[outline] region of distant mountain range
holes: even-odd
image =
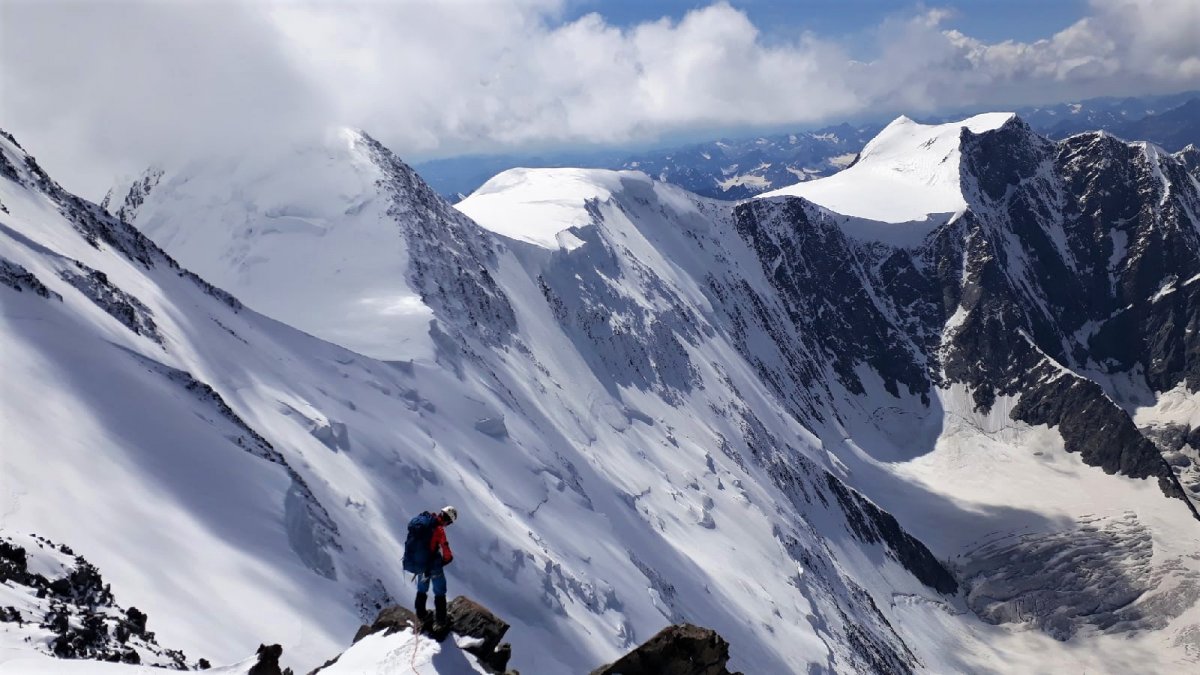
[[[1158,114],[1149,115],[1141,119],[1128,121],[1113,128],[1113,133],[1123,138],[1131,140],[1149,140],[1173,152],[1182,150],[1189,145],[1200,145],[1200,97],[1195,97],[1176,107]]]
[[[883,128],[883,122],[855,124],[844,123],[813,130],[737,139],[726,138],[633,154],[616,151],[582,151],[535,155],[503,155],[459,157],[418,163],[414,166],[436,191],[457,202],[499,172],[515,167],[538,168],[578,167],[640,170],[661,181],[671,183],[700,195],[720,199],[737,200],[835,173],[849,165],[861,148]],[[1033,130],[1057,141],[1085,131],[1105,130],[1128,140],[1149,140],[1175,153],[1190,143],[1200,144],[1200,90],[1167,95],[1123,98],[1106,97],[1034,107],[1022,107],[1015,110]],[[928,122],[952,121],[949,117],[920,120]],[[958,118],[981,111],[964,111]]]
[[[1048,106],[1021,108],[1015,111],[1036,131],[1055,140],[1063,139],[1082,132],[1100,130],[1109,131],[1132,140],[1150,140],[1173,152],[1182,149],[1187,143],[1200,141],[1200,118],[1193,113],[1191,140],[1177,145],[1164,139],[1143,136],[1138,125],[1143,121],[1148,122],[1147,129],[1153,128],[1155,119],[1175,117],[1175,111],[1188,104],[1200,99],[1200,91],[1190,91],[1166,95],[1142,97],[1106,97],[1090,99],[1075,103],[1062,103]]]

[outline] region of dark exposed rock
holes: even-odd
[[[787,307],[786,317],[773,317],[794,327],[770,332],[778,341],[794,334],[816,346],[794,355],[829,370],[852,394],[864,391],[859,368],[869,365],[894,397],[907,390],[924,398],[931,387],[965,382],[979,412],[987,412],[1001,396],[1022,396],[1010,413],[1013,419],[1056,427],[1068,451],[1079,453],[1087,464],[1135,478],[1156,478],[1166,495],[1183,498],[1183,491],[1156,447],[1140,435],[1126,412],[1107,397],[1100,386],[1074,373],[1093,370],[1110,373],[1140,372],[1151,390],[1162,392],[1182,383],[1191,391],[1200,390],[1200,256],[1200,233],[1190,214],[1200,213],[1200,201],[1186,151],[1175,156],[1104,134],[1080,134],[1057,144],[1040,137],[1015,117],[996,130],[961,134],[961,181],[969,209],[908,250],[847,237],[834,217],[800,199],[761,200],[737,206],[734,222]],[[778,385],[781,392],[796,388],[795,380]]]
[[[368,635],[382,632],[386,635],[410,628],[419,628],[421,624],[414,612],[402,606],[394,605],[382,609],[373,623],[361,626],[353,638],[353,643],[356,643]]]
[[[495,616],[490,610],[464,596],[458,596],[447,606],[447,612],[452,631],[456,634],[481,640],[480,644],[464,648],[467,652],[473,654],[486,669],[493,673],[504,673],[511,653],[511,647],[500,642],[509,628],[509,624]]]
[[[834,501],[844,516],[852,534],[866,544],[881,544],[886,554],[912,573],[919,581],[943,594],[955,594],[959,588],[955,577],[941,561],[919,540],[906,531],[895,518],[827,471],[794,452],[787,460],[777,458],[768,464],[768,473],[777,487],[801,510],[812,504],[814,495],[826,508],[831,506],[826,494],[832,493]],[[805,568],[814,567],[814,561],[808,559],[801,561]],[[780,537],[789,550],[794,550],[785,537]]]
[[[157,642],[155,634],[147,629],[147,615],[132,607],[122,610],[117,604],[109,586],[103,579],[96,567],[64,546],[56,546],[43,539],[34,537],[33,544],[74,558],[72,565],[57,577],[29,570],[29,555],[25,548],[0,537],[0,583],[28,589],[32,603],[21,610],[14,607],[0,608],[0,622],[22,625],[32,622],[52,634],[45,644],[49,653],[59,658],[84,659],[134,664],[143,663],[143,654],[149,657],[149,664],[182,670],[188,667],[185,655],[179,651],[161,647]]]
[[[958,592],[958,582],[945,566],[933,555],[925,545],[903,529],[894,516],[881,509],[832,475],[826,473],[828,485],[835,496],[856,536],[866,543],[883,542],[891,554],[922,583],[944,594],[953,594]]]
[[[148,269],[162,264],[198,286],[201,290],[237,311],[242,309],[241,303],[228,293],[215,287],[181,266],[135,227],[111,215],[100,206],[68,192],[49,177],[32,156],[25,154],[19,166],[11,162],[4,153],[0,153],[0,175],[21,185],[38,190],[55,203],[59,211],[92,246],[98,248],[105,243],[131,260]],[[0,130],[7,137],[11,136]]]
[[[480,644],[464,647],[465,651],[475,656],[480,664],[491,673],[504,674],[511,653],[511,646],[500,642],[509,628],[509,624],[495,616],[490,610],[464,596],[459,596],[447,604],[447,615],[451,632],[478,640]],[[378,633],[389,634],[409,629],[421,629],[421,623],[413,611],[401,606],[389,606],[380,611],[374,622],[360,627],[353,639],[354,644],[367,636]],[[335,658],[322,667],[335,663]]]
[[[163,339],[154,320],[151,310],[135,296],[129,294],[112,284],[104,273],[90,268],[76,261],[77,270],[65,270],[59,274],[65,280],[111,316],[135,333],[149,338],[158,344],[163,345]]]
[[[592,671],[591,675],[733,675],[728,669],[729,643],[713,630],[689,624],[678,624],[666,627],[653,637],[617,661]]]
[[[404,162],[376,140],[364,133],[360,137],[365,147],[384,174],[378,185],[391,202],[388,214],[404,227],[409,250],[409,280],[420,293],[423,302],[435,310],[439,318],[455,317],[459,330],[484,344],[496,346],[512,342],[516,329],[516,315],[507,295],[487,269],[496,259],[495,242],[475,223],[457,211],[432,189]]]
[[[847,672],[869,672],[905,675],[913,673],[921,664],[899,635],[867,591],[851,579],[832,561],[827,546],[805,544],[776,525],[775,535],[788,553],[805,571],[805,582],[796,584],[796,588],[814,608],[814,627],[827,643],[844,645],[846,650],[834,658]],[[810,541],[819,541],[813,530],[809,529]]]
[[[861,363],[867,363],[882,377],[887,391],[898,396],[901,384],[910,391],[924,394],[931,387],[921,362],[866,289],[872,282],[860,256],[832,216],[819,211],[800,198],[779,201],[755,201],[742,204],[735,209],[735,222],[738,232],[752,246],[765,273],[785,303],[788,317],[801,333],[813,340],[832,358],[832,366],[844,386],[853,393],[863,393],[863,386],[855,369]]]
[[[290,668],[284,669],[280,668],[279,660],[283,652],[282,646],[278,644],[271,645],[260,645],[257,651],[257,662],[248,670],[248,675],[291,675],[292,672]]]
[[[105,196],[100,205],[105,210],[122,221],[128,223],[133,223],[136,218],[137,212],[149,194],[158,184],[165,173],[162,169],[155,167],[148,170],[130,185],[129,189],[125,195],[114,194],[111,190]]]
[[[1034,136],[1015,121],[996,131],[963,136],[963,182],[977,190],[967,221],[972,234],[965,256],[962,307],[969,312],[943,355],[947,377],[974,385],[977,405],[986,409],[996,394],[1021,394],[1020,402],[1010,411],[1011,418],[1058,428],[1068,452],[1079,452],[1085,463],[1135,478],[1156,478],[1165,494],[1182,499],[1196,513],[1157,447],[1138,432],[1128,414],[1109,399],[1100,386],[1073,373],[1073,366],[1128,372],[1139,365],[1150,388],[1162,392],[1182,382],[1193,390],[1200,386],[1200,346],[1192,332],[1197,325],[1198,290],[1177,282],[1200,274],[1200,237],[1189,216],[1199,200],[1195,190],[1173,190],[1166,185],[1187,186],[1191,180],[1182,164],[1155,150],[1100,134],[1083,134],[1054,145]]]
[[[1032,371],[1036,385],[1029,387],[1011,413],[1014,418],[1033,424],[1046,424],[1060,429],[1067,452],[1078,452],[1085,463],[1103,468],[1107,473],[1118,473],[1136,478],[1156,478],[1165,494],[1181,498],[1198,518],[1194,505],[1187,499],[1172,470],[1156,446],[1139,432],[1127,414],[1107,399],[1099,385],[1067,373],[1056,372],[1053,366],[1043,364]]]
[[[583,243],[572,251],[557,251],[537,281],[543,296],[557,320],[597,377],[615,393],[619,387],[634,386],[643,390],[652,390],[669,403],[682,402],[682,394],[690,391],[700,383],[685,344],[696,344],[700,331],[700,321],[670,286],[653,274],[638,268],[642,264],[621,255],[603,231],[606,223],[601,208],[625,208],[619,201],[605,205],[594,199],[585,203],[593,224],[572,231]],[[623,182],[623,190],[629,199],[652,203],[648,182],[631,180]],[[650,313],[637,301],[632,300],[636,294],[665,309]]]
[[[44,298],[52,298],[62,301],[61,295],[50,290],[34,275],[20,265],[0,256],[0,285],[6,286],[18,292],[29,290]]]

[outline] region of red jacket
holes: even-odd
[[[448,543],[444,526],[439,523],[434,529],[430,542],[430,550],[436,555],[441,555],[443,565],[448,564],[452,561],[453,555]]]

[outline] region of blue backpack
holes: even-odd
[[[410,520],[408,524],[408,530],[402,562],[404,571],[416,574],[427,574],[430,570],[431,564],[431,552],[430,547],[434,530],[436,526],[436,516],[429,512],[424,512]]]

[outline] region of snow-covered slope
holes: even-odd
[[[38,533],[86,555],[110,583],[119,602],[144,610],[163,644],[182,649],[192,658],[231,660],[252,652],[259,640],[290,640],[302,659],[317,660],[359,621],[355,602],[370,605],[383,593],[374,573],[336,559],[345,533],[321,503],[338,503],[325,482],[305,479],[306,453],[326,453],[337,464],[335,444],[317,438],[333,424],[313,403],[337,415],[320,390],[358,357],[245,310],[238,301],[184,271],[135,230],[59,189],[12,140],[2,139],[0,253],[5,284],[2,322],[5,365],[2,412],[6,438],[0,496],[3,532]],[[374,375],[353,375],[358,384],[340,388],[341,406],[400,375],[379,364]],[[268,441],[250,425],[272,431]]]
[[[1062,666],[1111,671],[1151,662],[1156,670],[1188,669],[1195,656],[1197,569],[1190,552],[1200,541],[1193,512],[1164,455],[1136,431],[1131,415],[1104,398],[1112,378],[1095,372],[1105,357],[1077,326],[1097,326],[1125,302],[1119,296],[1090,310],[1097,318],[1077,315],[1087,302],[1063,299],[1071,272],[1104,256],[1112,287],[1136,297],[1131,280],[1171,269],[1190,278],[1193,255],[1163,260],[1168,250],[1151,246],[1107,251],[1073,222],[1085,220],[1114,242],[1180,238],[1174,248],[1194,251],[1197,189],[1180,164],[1150,150],[1102,136],[1050,145],[1010,115],[994,115],[974,126],[958,124],[906,159],[901,150],[880,154],[895,165],[920,166],[958,220],[933,222],[899,250],[856,222],[799,200],[766,199],[729,208],[692,198],[694,209],[675,207],[682,192],[642,178],[622,176],[623,190],[611,189],[616,176],[599,177],[590,203],[577,203],[572,225],[590,213],[597,226],[573,229],[654,270],[652,277],[701,279],[702,292],[663,306],[697,306],[781,402],[815,434],[838,474],[886,507],[932,549],[953,558],[967,589],[967,608],[990,623],[1023,624],[1030,630],[1015,632],[984,627],[937,603],[892,592],[894,620],[920,655],[953,646],[956,652],[924,657],[934,671],[991,668],[1021,672],[1044,668],[1048,656]],[[1140,212],[1139,233],[1122,233],[1120,221],[1107,220],[1100,195],[1119,190],[1127,212]],[[539,192],[492,193],[492,202],[553,199],[554,170],[542,172]],[[1163,361],[1136,345],[1119,357],[1126,363]],[[1088,655],[1062,651],[1057,641],[1067,638],[1088,643]],[[936,144],[953,162],[925,162],[925,151]],[[723,234],[732,230],[751,246],[749,253]],[[589,287],[586,276],[572,274],[569,288]],[[762,323],[748,322],[743,308],[754,307]],[[1128,177],[1111,175],[1122,165],[1133,167]],[[1184,375],[1177,365],[1163,385]],[[616,306],[587,298],[582,306]],[[663,222],[663,213],[692,214]],[[1138,478],[1107,475],[1088,465]],[[729,287],[755,291],[741,296]]]
[[[368,635],[340,655],[337,662],[321,671],[322,675],[393,675],[404,674],[471,675],[488,673],[475,658],[460,648],[459,642],[466,643],[471,639],[454,636],[440,643],[427,636],[417,634],[411,628],[396,633]]]
[[[847,169],[832,176],[799,183],[759,195],[760,197],[799,196],[844,215],[887,223],[903,223],[947,216],[963,211],[967,205],[960,186],[960,135],[964,128],[976,133],[998,128],[1012,118],[1012,113],[986,113],[958,122],[936,125],[920,124],[902,116],[891,123],[863,148],[854,164]]]
[[[4,531],[36,532],[80,550],[103,572],[119,602],[145,610],[161,642],[217,663],[237,661],[261,642],[284,643],[292,665],[306,670],[334,654],[378,604],[412,592],[398,566],[404,524],[411,513],[451,501],[464,515],[450,534],[458,556],[450,571],[452,587],[503,611],[513,624],[512,642],[539,646],[519,653],[513,665],[527,672],[582,671],[611,660],[676,617],[694,617],[730,636],[740,667],[761,672],[790,671],[818,661],[850,670],[869,657],[902,666],[916,659],[863,590],[863,583],[940,596],[895,561],[915,556],[929,567],[924,580],[948,590],[945,571],[869,502],[829,497],[837,481],[808,456],[811,437],[768,393],[695,307],[705,297],[697,282],[724,244],[702,201],[678,213],[636,191],[600,210],[611,225],[588,228],[585,245],[559,253],[511,242],[493,241],[467,220],[459,231],[416,226],[404,232],[411,255],[407,279],[435,312],[437,360],[391,365],[354,354],[262,317],[182,270],[133,229],[59,189],[14,142],[5,141],[3,185],[4,343],[15,364],[5,382]],[[716,247],[684,269],[659,257],[654,275],[630,251],[646,256],[658,245],[682,250],[691,236],[703,236]],[[408,179],[405,166],[380,149],[384,191]],[[851,517],[867,532],[891,522],[888,538],[850,532]],[[385,194],[411,206],[414,193],[397,190]],[[633,209],[648,231],[641,232],[621,209]],[[803,556],[805,582],[798,592],[796,560]],[[606,243],[617,236],[630,240],[618,251]],[[748,256],[744,243],[728,255]]]
[[[175,253],[182,264],[256,308],[264,308],[274,318],[379,359],[398,360],[429,357],[433,351],[425,331],[433,315],[406,278],[408,251],[401,230],[412,218],[437,218],[439,214],[398,212],[377,185],[384,177],[373,159],[371,141],[349,128],[332,131],[318,144],[253,151],[239,157],[199,160],[177,170],[152,170],[124,191],[110,193],[106,206]]]
[[[33,288],[29,273],[71,305],[20,291],[21,327],[52,319],[75,322],[52,339],[15,333],[11,341],[40,362],[76,364],[81,353],[118,356],[73,367],[109,370],[66,382],[53,370],[29,372],[43,400],[84,398],[66,410],[3,396],[19,432],[20,486],[5,520],[70,544],[121,569],[123,556],[65,518],[91,508],[93,493],[49,511],[50,480],[31,460],[44,445],[71,468],[89,458],[125,471],[114,479],[152,496],[144,518],[156,528],[180,499],[178,520],[260,537],[247,555],[274,567],[249,578],[279,580],[242,605],[243,586],[211,589],[195,603],[226,603],[246,622],[265,606],[272,633],[304,667],[322,662],[313,652],[353,633],[355,598],[407,597],[411,589],[396,568],[403,522],[415,511],[452,501],[464,516],[449,532],[457,554],[449,583],[512,621],[513,666],[524,672],[587,672],[670,623],[686,620],[714,628],[731,643],[731,667],[748,672],[956,672],[1149,669],[1168,673],[1194,667],[1200,622],[1194,482],[1135,426],[1136,413],[1173,388],[1198,386],[1190,322],[1200,249],[1200,189],[1179,159],[1102,135],[1049,142],[1004,115],[989,128],[952,133],[958,218],[933,222],[922,239],[903,248],[856,236],[844,216],[803,199],[779,197],[732,204],[703,199],[635,172],[525,171],[500,176],[476,212],[483,227],[449,208],[385,148],[358,134],[379,179],[363,195],[411,218],[377,218],[368,226],[396,234],[407,254],[399,274],[429,312],[427,355],[391,365],[326,344],[210,295],[203,285],[158,260],[151,246],[90,249],[86,231],[142,242],[122,224],[29,178],[5,183],[4,202],[32,201],[41,208],[4,215],[10,286]],[[227,462],[252,485],[234,485],[237,516],[193,496],[192,485],[151,480],[193,455],[212,459],[212,476]],[[80,257],[151,311],[101,312],[54,268],[52,245]],[[154,388],[156,362],[206,381],[242,424],[182,401]],[[182,627],[159,633],[165,643],[229,662],[249,652],[241,634],[219,624],[204,643]],[[187,531],[192,537],[165,541],[163,558],[195,579],[216,534]],[[61,419],[99,419],[100,460],[59,445]],[[139,179],[132,202],[158,205],[158,233],[193,218]],[[302,264],[290,250],[218,229],[226,247],[256,246],[279,269]],[[138,597],[158,616],[182,602],[173,587],[154,587]],[[293,175],[297,203],[335,203],[317,182]],[[162,428],[110,412],[143,400]],[[951,178],[918,145],[910,162],[940,180]],[[273,464],[247,453],[253,431],[278,454]],[[96,380],[128,382],[121,398],[94,394]],[[139,583],[127,572],[112,574],[120,602]],[[283,616],[324,620],[318,640]],[[142,506],[99,506],[115,523]],[[358,244],[351,238],[324,253],[354,257]],[[188,443],[140,433],[186,431]],[[92,213],[83,233],[69,223]]]
[[[532,243],[547,248],[574,248],[580,240],[562,231],[574,227],[587,227],[593,218],[581,205],[590,200],[609,200],[620,187],[622,176],[633,177],[635,172],[618,172],[595,169],[533,169],[517,168],[505,171],[492,178],[465,199],[454,205],[457,209],[491,231],[516,240]]]

